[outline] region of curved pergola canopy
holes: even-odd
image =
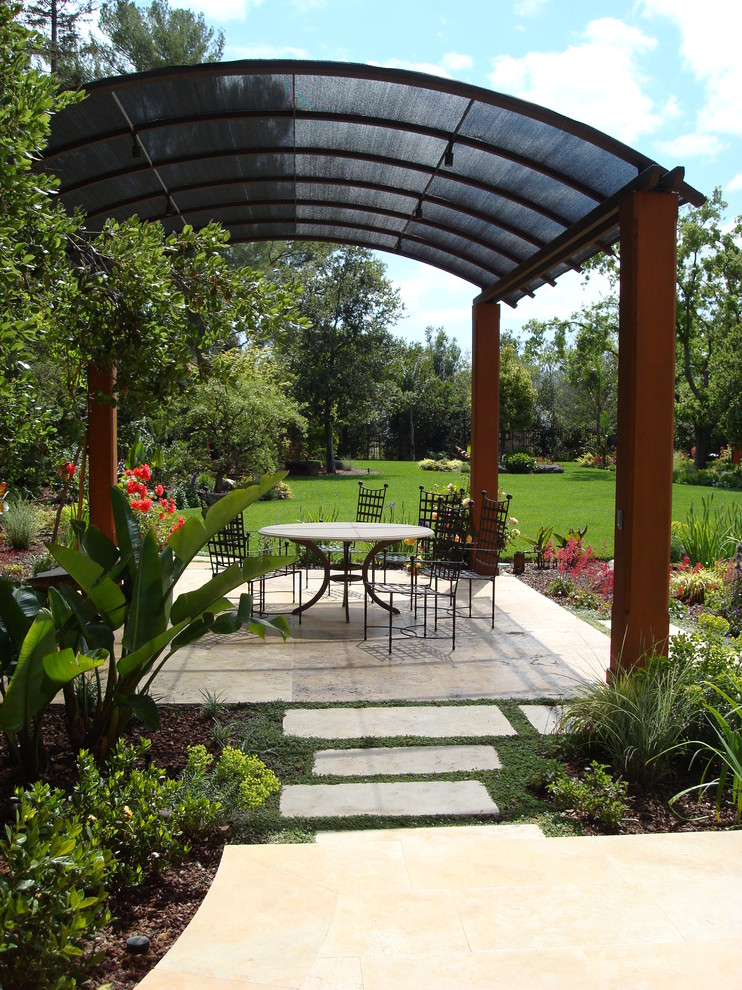
[[[619,240],[618,208],[622,200],[639,189],[676,190],[682,201],[700,204],[704,198],[683,181],[683,169],[668,170],[603,133],[541,107],[508,96],[423,74],[352,64],[294,61],[244,61],[168,69],[104,80],[88,86],[88,98],[53,117],[50,142],[41,166],[61,179],[60,198],[67,208],[82,207],[90,230],[97,230],[107,217],[156,220],[172,231],[187,223],[199,228],[215,218],[230,232],[233,241],[280,240],[321,240],[354,244],[402,255],[452,273],[480,287],[479,301],[505,301],[510,305]]]

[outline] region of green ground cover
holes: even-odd
[[[363,477],[354,475],[287,478],[295,498],[257,503],[246,512],[246,525],[252,533],[264,525],[315,520],[319,518],[349,520],[355,517],[358,481],[363,480],[373,486],[389,483],[386,520],[398,522],[416,522],[419,486],[431,489],[436,483],[442,488],[451,482],[467,488],[470,476],[464,474],[423,471],[413,462],[373,461],[355,460],[352,467],[369,472]],[[546,475],[500,475],[501,488],[513,496],[511,511],[524,535],[535,536],[541,526],[553,526],[556,532],[563,533],[572,528],[588,528],[586,538],[600,559],[610,559],[613,555],[613,529],[616,473],[581,467],[573,463],[564,463],[564,474]],[[702,499],[713,495],[715,507],[727,503],[742,505],[742,492],[673,484],[673,519],[684,520],[692,502],[699,511]],[[509,545],[506,558],[515,550],[529,548],[519,539]]]

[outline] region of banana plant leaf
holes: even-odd
[[[62,686],[81,674],[102,666],[108,658],[108,652],[104,650],[97,650],[93,655],[75,654],[74,650],[68,648],[55,653],[44,656],[43,661],[44,670],[49,679],[57,685]]]
[[[41,609],[28,630],[22,644],[16,668],[7,688],[0,711],[0,728],[7,732],[20,732],[32,717],[40,712],[51,702],[58,690],[58,685],[47,676],[43,664],[44,657],[56,653],[54,623],[50,612],[46,609]]]
[[[66,547],[52,544],[49,549],[56,560],[77,583],[88,596],[108,624],[115,629],[120,627],[126,619],[127,607],[126,599],[121,589],[104,571],[102,567],[83,553]]]
[[[164,606],[159,554],[154,531],[150,529],[143,540],[139,564],[132,590],[127,619],[122,641],[122,646],[130,653],[164,631],[167,626],[168,614]]]

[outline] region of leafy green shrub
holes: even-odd
[[[294,497],[293,491],[288,483],[281,481],[263,495],[260,501],[285,500],[293,499]]]
[[[7,502],[5,510],[0,517],[0,523],[4,540],[15,550],[27,550],[35,539],[39,531],[40,521],[38,512],[32,502],[21,497],[17,497],[11,502]]]
[[[536,466],[536,458],[529,454],[524,452],[514,452],[503,456],[503,466],[509,473],[520,474],[534,473]]]
[[[698,789],[701,797],[707,788],[716,785],[716,802],[717,818],[720,814],[723,795],[727,786],[731,782],[731,798],[736,807],[735,825],[742,821],[742,679],[732,678],[735,698],[716,685],[710,685],[716,697],[714,704],[706,703],[704,707],[708,715],[712,731],[712,740],[698,740],[699,747],[693,755],[692,764],[701,754],[708,757],[699,784],[685,789],[674,796],[671,803],[688,793]],[[713,773],[718,773],[714,779],[709,779]]]
[[[679,563],[686,554],[685,546],[680,533],[681,522],[673,521],[671,531],[670,556],[671,563]]]
[[[730,628],[730,624],[723,616],[719,616],[704,612],[698,617],[698,625],[702,632],[707,636],[715,636],[722,637],[726,636]]]
[[[99,845],[89,842],[79,816],[72,812],[62,791],[50,788],[48,784],[37,783],[30,791],[17,791],[16,823],[6,826],[4,839],[0,840],[0,854],[4,867],[0,872],[0,985],[15,990],[37,990],[41,987],[62,990],[78,986],[98,959],[94,951],[94,934],[111,920],[106,905],[105,878],[109,868],[110,853]]]
[[[216,764],[212,770],[213,758],[202,746],[189,747],[188,763],[182,777],[192,794],[200,789],[227,809],[245,811],[262,805],[270,795],[281,787],[276,775],[257,757],[227,744],[223,749]]]
[[[78,781],[73,792],[73,804],[80,816],[86,819],[91,840],[112,852],[110,867],[112,886],[129,887],[140,885],[149,875],[164,870],[169,862],[181,859],[187,852],[189,842],[182,823],[188,812],[182,805],[181,785],[153,765],[140,770],[136,765],[138,759],[146,755],[151,740],[144,739],[138,749],[119,740],[105,768],[99,769],[90,753],[82,750],[78,758]]]
[[[575,779],[564,772],[546,785],[546,789],[560,808],[570,808],[607,827],[617,829],[620,825],[628,809],[625,802],[628,786],[626,780],[614,779],[608,772],[607,766],[592,759],[590,766],[586,768],[582,779]]]
[[[547,595],[558,598],[570,598],[575,592],[575,586],[570,578],[558,577],[547,586],[546,591]]]
[[[418,462],[418,469],[426,471],[453,472],[461,472],[463,464],[462,460],[441,458],[437,460],[426,458]]]
[[[670,763],[670,750],[688,742],[688,730],[697,723],[702,701],[695,692],[688,690],[695,682],[696,674],[692,658],[686,656],[686,662],[673,661],[661,656],[651,656],[644,667],[639,667],[616,677],[612,683],[591,685],[576,698],[568,702],[560,730],[572,734],[574,742],[590,750],[595,748],[609,757],[612,767],[629,781],[651,788],[668,770]]]

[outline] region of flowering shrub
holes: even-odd
[[[545,551],[545,559],[555,561],[560,577],[564,582],[570,581],[576,592],[587,591],[600,595],[609,600],[613,595],[614,572],[607,562],[597,560],[591,545],[583,546],[582,541],[576,536],[571,536],[564,546],[556,550],[550,540]]]
[[[699,603],[704,601],[707,591],[721,587],[721,580],[714,570],[704,568],[701,563],[691,566],[689,557],[685,555],[676,567],[671,570],[669,588],[671,597],[687,602]]]
[[[151,479],[151,468],[146,463],[132,469],[125,470],[120,480],[119,485],[127,496],[135,518],[143,536],[149,528],[154,531],[159,550],[164,547],[172,534],[184,525],[185,521],[183,515],[173,519],[176,509],[175,499],[166,497],[163,485],[156,485],[151,493],[146,485]]]

